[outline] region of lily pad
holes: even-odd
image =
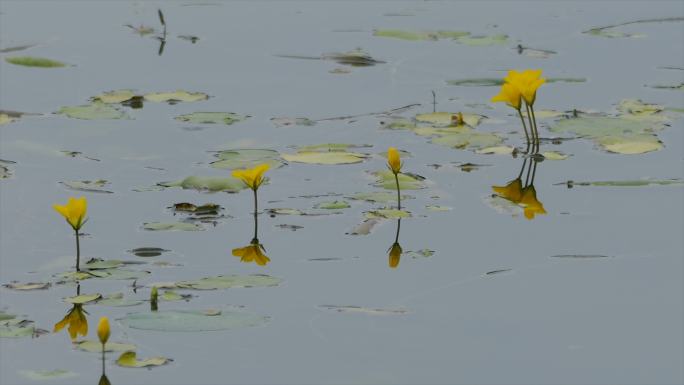
[[[171,104],[174,104],[178,102],[195,102],[205,100],[209,97],[207,94],[199,92],[189,92],[182,90],[178,90],[174,92],[165,92],[149,93],[144,95],[144,99],[148,101],[155,102],[167,102]]]
[[[225,169],[231,170],[241,168],[252,168],[259,164],[267,163],[271,169],[279,168],[285,164],[280,157],[280,155],[277,151],[269,149],[237,149],[233,150],[226,150],[218,152],[215,156],[220,160],[211,163],[212,168]]]
[[[92,258],[85,263],[84,266],[88,270],[107,269],[115,268],[124,265],[124,261],[118,260],[107,260],[96,258]]]
[[[370,315],[376,316],[393,315],[404,315],[408,313],[408,311],[404,309],[394,309],[372,308],[365,307],[359,306],[350,306],[328,305],[321,305],[318,307],[328,310],[340,313],[354,313]]]
[[[287,117],[278,117],[270,119],[276,127],[300,126],[311,126],[315,125],[315,121],[304,117],[291,118]]]
[[[140,279],[151,273],[149,271],[135,270],[116,268],[110,269],[92,270],[88,272],[92,278],[96,278],[116,280],[121,280]]]
[[[2,113],[0,113],[0,125],[3,125],[8,124],[18,119],[9,116],[9,115]]]
[[[199,231],[203,230],[203,227],[199,225],[194,223],[182,222],[151,222],[143,224],[143,229],[151,231]]]
[[[13,57],[6,57],[5,61],[11,64],[30,67],[49,68],[58,68],[67,66],[65,63],[49,59],[37,57],[25,56],[17,56]]]
[[[515,150],[515,148],[510,146],[494,146],[492,147],[487,147],[476,150],[477,155],[478,154],[486,154],[507,155],[512,154]]]
[[[246,327],[259,326],[265,324],[269,318],[241,311],[223,310],[219,314],[213,313],[207,313],[203,311],[191,311],[169,310],[164,311],[137,313],[129,314],[121,320],[124,325],[133,329],[146,330],[152,330],[168,332],[198,332],[227,330]]]
[[[1,285],[6,288],[19,291],[42,290],[48,289],[51,285],[51,283],[34,282],[24,283],[14,282],[10,282],[12,283],[6,284]]]
[[[33,321],[28,320],[19,318],[13,318],[11,319],[7,319],[0,321],[0,338],[15,338],[28,337],[33,336],[36,331]]]
[[[179,121],[197,124],[218,124],[231,125],[234,123],[239,122],[249,117],[246,115],[240,115],[235,113],[221,112],[194,112],[194,113],[177,116],[175,119]]]
[[[480,35],[476,36],[470,35],[458,37],[456,41],[463,44],[471,46],[481,46],[502,45],[508,43],[508,36],[504,34],[495,34],[493,35]]]
[[[80,374],[62,369],[55,369],[53,370],[20,370],[19,373],[26,378],[35,381],[39,381],[57,379],[65,379],[77,377]]]
[[[105,92],[94,97],[93,96],[93,101],[98,101],[107,104],[118,104],[129,100],[136,96],[136,94],[133,90],[127,89],[122,90],[117,90]]]
[[[166,187],[180,187],[184,189],[193,189],[203,191],[214,192],[225,191],[223,192],[236,193],[246,188],[245,184],[240,180],[234,178],[195,176],[191,176],[181,180],[173,182],[164,182],[158,183],[159,186]]]
[[[159,297],[161,300],[166,301],[176,301],[187,300],[193,297],[189,294],[179,294],[172,290],[165,290]]]
[[[361,223],[357,225],[346,234],[353,235],[368,235],[377,224],[380,223],[380,219],[374,218],[372,219],[366,219]]]
[[[415,190],[425,188],[424,182],[425,178],[417,174],[405,173],[398,174],[399,185],[401,190]],[[394,174],[388,170],[383,170],[381,171],[377,171],[370,173],[377,178],[375,185],[386,189],[395,190],[396,188],[396,183]]]
[[[430,211],[440,212],[449,211],[453,210],[453,208],[448,206],[436,205],[426,205],[426,209]]]
[[[491,87],[503,85],[504,81],[502,78],[470,78],[466,79],[446,80],[447,85],[458,86]],[[586,82],[586,78],[547,78],[545,83],[582,83]]]
[[[432,143],[446,146],[458,149],[470,149],[475,150],[487,147],[493,147],[503,142],[503,138],[493,133],[488,133],[478,132],[474,131],[459,133],[447,134],[436,137],[430,140]]]
[[[454,120],[458,115],[458,113],[448,112],[435,112],[433,113],[419,114],[414,117],[418,122],[429,123],[435,126],[450,126],[454,124]],[[482,121],[483,117],[482,115],[463,113],[462,115],[464,123],[469,126],[474,127],[478,125]]]
[[[105,180],[96,180],[92,181],[88,180],[81,181],[64,181],[60,183],[72,190],[89,192],[106,193],[112,193],[114,192],[105,189],[106,186],[109,185],[109,182]]]
[[[582,181],[578,182],[569,180],[570,181],[554,184],[557,185],[565,185],[569,188],[576,186],[588,186],[611,187],[640,187],[652,185],[666,186],[667,185],[684,185],[684,180],[677,178],[673,179],[652,179],[630,180],[600,181]]]
[[[98,305],[114,307],[120,307],[135,306],[139,305],[143,303],[142,301],[124,297],[124,293],[113,293],[98,300],[96,304]]]
[[[155,257],[169,251],[169,250],[164,249],[156,247],[139,247],[141,248],[137,248],[127,251],[139,257]]]
[[[84,340],[73,343],[76,349],[88,352],[97,353],[102,353],[102,345],[100,341],[92,340]],[[120,352],[131,351],[136,350],[136,346],[132,344],[119,343],[113,342],[107,342],[104,348],[106,352]]]
[[[136,352],[132,351],[128,351],[121,354],[121,356],[116,360],[117,365],[124,367],[134,368],[151,367],[164,365],[170,361],[170,359],[163,357],[154,357],[141,360],[137,359]]]
[[[341,209],[345,209],[351,207],[348,202],[344,201],[329,201],[327,202],[321,202],[315,205],[314,208],[319,209],[332,210]]]
[[[396,202],[397,198],[396,193],[381,191],[377,192],[362,192],[356,193],[347,197],[348,199],[357,200],[361,200],[369,202],[380,203],[391,203]],[[413,199],[413,197],[409,195],[402,195],[401,197],[402,201],[408,199]]]
[[[563,160],[568,159],[569,155],[554,151],[546,151],[542,153],[542,154],[546,160]]]
[[[395,29],[378,29],[373,32],[373,36],[393,38],[402,40],[417,41],[434,41],[447,38],[456,39],[470,35],[470,32],[460,31],[449,31],[445,30],[441,31],[415,31]]]
[[[359,49],[355,50],[342,53],[335,53],[323,54],[320,58],[324,60],[331,60],[343,65],[347,65],[355,67],[365,67],[385,63],[384,61],[378,60],[372,57],[367,53],[362,50]]]
[[[365,213],[365,217],[368,219],[395,219],[406,218],[411,217],[411,213],[407,211],[388,208],[383,208],[381,209],[373,210]]]
[[[128,115],[113,106],[99,102],[94,102],[90,104],[70,107],[63,107],[56,113],[65,115],[70,118],[88,120],[105,120],[128,119]]]
[[[85,304],[99,299],[102,298],[102,294],[81,294],[83,295],[78,295],[73,297],[69,297],[64,299],[65,302],[73,304]]]
[[[283,154],[282,158],[289,162],[326,165],[332,165],[351,164],[363,162],[367,157],[369,155],[358,153],[337,151],[331,152],[305,151],[301,151],[295,154]]]
[[[236,288],[269,287],[276,286],[283,281],[279,278],[274,277],[267,275],[258,275],[252,275],[240,276],[236,275],[208,277],[193,281],[183,281],[177,282],[173,285],[180,289],[209,290]]]

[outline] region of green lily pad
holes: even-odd
[[[667,85],[657,84],[648,86],[650,87],[654,89],[678,90],[683,91],[684,91],[684,83],[679,83],[681,84]]]
[[[391,203],[396,202],[397,198],[396,193],[390,192],[381,191],[377,192],[361,192],[345,197],[353,200],[361,200],[369,202],[378,203]],[[413,199],[413,197],[409,195],[402,195],[401,197],[402,201],[408,199]]]
[[[161,300],[166,301],[176,301],[187,300],[193,297],[189,294],[179,294],[172,290],[165,290],[159,297]]]
[[[491,147],[487,147],[479,149],[475,151],[478,154],[482,154],[489,155],[493,154],[498,155],[507,155],[512,154],[515,150],[515,148],[510,146],[495,146]]]
[[[227,330],[246,327],[259,326],[265,324],[269,318],[241,311],[224,310],[218,313],[212,312],[208,314],[202,311],[185,311],[169,310],[164,311],[137,313],[129,314],[121,320],[124,325],[133,329],[146,330],[152,330],[168,332],[198,332]]]
[[[20,370],[19,373],[26,378],[35,381],[39,381],[57,379],[65,379],[77,377],[80,374],[62,369],[55,369],[53,370]]]
[[[658,185],[662,186],[671,185],[680,185],[684,184],[684,180],[677,178],[672,179],[652,179],[630,180],[606,181],[582,181],[578,182],[574,181],[569,181],[555,184],[558,185],[566,185],[570,188],[577,186],[588,186],[611,187],[640,187],[652,185]]]
[[[332,165],[351,164],[363,162],[367,158],[366,154],[339,151],[331,152],[301,151],[295,154],[283,154],[282,158],[289,162],[326,165]]]
[[[156,247],[141,247],[137,248],[127,251],[130,253],[143,258],[160,256],[164,253],[170,251],[165,249]]]
[[[426,248],[414,251],[407,251],[404,253],[406,256],[410,256],[415,259],[422,258],[428,258],[434,255],[435,251]]]
[[[88,352],[97,353],[102,353],[102,345],[100,341],[90,340],[83,340],[73,343],[76,349]],[[120,352],[131,351],[136,350],[136,346],[132,344],[119,343],[113,342],[107,342],[105,345],[105,352]]]
[[[328,310],[340,313],[354,313],[370,315],[378,316],[391,315],[403,315],[408,313],[408,311],[404,309],[393,309],[371,308],[359,306],[350,306],[328,305],[321,305],[318,307]]]
[[[97,258],[92,258],[86,262],[83,266],[88,270],[107,269],[116,268],[124,265],[124,261],[118,260],[105,260]]]
[[[11,64],[25,66],[29,67],[50,68],[58,68],[67,66],[65,63],[49,59],[37,57],[25,56],[16,56],[14,57],[6,57],[5,61]]]
[[[16,318],[16,316],[12,314],[7,313],[3,311],[0,311],[0,321],[3,321],[12,319]]]
[[[10,282],[12,283],[6,284],[1,285],[6,288],[19,291],[42,290],[48,289],[51,285],[51,283],[34,282],[24,283],[14,282]]]
[[[332,210],[341,209],[345,209],[351,207],[348,202],[344,201],[329,201],[327,202],[321,202],[315,205],[314,208],[319,209]]]
[[[443,127],[454,125],[454,120],[458,113],[446,112],[435,112],[433,113],[419,114],[415,116],[416,121],[424,123],[429,123],[435,126]],[[464,123],[469,126],[474,127],[478,125],[484,117],[476,114],[462,113]]]
[[[149,93],[144,95],[144,99],[148,101],[155,102],[168,102],[172,104],[178,102],[193,102],[205,100],[209,97],[207,94],[199,92],[189,92],[182,90],[178,90],[174,92],[165,92]]]
[[[460,31],[449,31],[445,30],[439,31],[414,31],[395,29],[378,29],[373,32],[373,36],[393,38],[402,40],[417,41],[435,41],[441,39],[456,39],[470,35],[470,32]]]
[[[116,268],[110,269],[92,270],[88,272],[92,278],[96,278],[116,280],[121,280],[140,279],[146,276],[151,273],[149,271],[135,270]]]
[[[468,86],[481,87],[498,86],[503,85],[504,81],[503,78],[471,78],[467,79],[446,80],[448,85],[457,86]],[[582,83],[586,82],[587,78],[547,78],[546,83]]]
[[[311,126],[315,125],[315,121],[307,118],[301,117],[295,118],[281,117],[278,117],[270,119],[276,127],[300,126]]]
[[[365,144],[336,143],[321,143],[323,144],[306,145],[297,147],[297,150],[301,152],[347,152],[352,149],[369,148],[373,145]]]
[[[103,297],[101,294],[81,294],[83,295],[79,295],[72,297],[68,297],[64,299],[65,302],[73,304],[85,304],[99,299]]]
[[[194,223],[182,222],[151,222],[143,224],[143,229],[151,231],[199,231],[203,230],[203,227],[199,225]]]
[[[33,336],[36,330],[33,321],[17,318],[13,318],[0,321],[0,338],[15,338],[28,337]]]
[[[0,125],[3,125],[8,124],[18,119],[9,116],[9,115],[2,113],[0,113]]]
[[[280,157],[280,155],[277,151],[268,149],[238,149],[234,150],[226,150],[218,152],[215,156],[220,160],[211,163],[212,168],[225,169],[231,170],[241,168],[252,168],[260,164],[266,163],[273,169],[279,168],[285,164]]]
[[[470,35],[458,37],[456,41],[463,44],[471,46],[481,46],[502,45],[508,43],[508,36],[504,34],[495,34],[493,35],[480,35],[476,36]]]
[[[230,177],[229,178],[223,177],[191,176],[181,180],[173,182],[164,182],[158,183],[159,186],[166,187],[180,187],[184,189],[193,189],[202,191],[217,192],[222,191],[232,193],[238,192],[246,188],[245,184],[240,180]]]
[[[384,61],[375,59],[363,50],[359,49],[355,50],[342,53],[334,53],[324,54],[320,56],[320,59],[325,60],[329,60],[337,62],[338,64],[347,65],[355,67],[365,67],[385,63]]]
[[[65,115],[70,118],[88,120],[105,120],[128,119],[128,115],[113,106],[99,102],[93,102],[92,104],[68,107],[63,107],[56,113]]]
[[[141,304],[144,302],[137,300],[133,299],[124,297],[124,293],[114,293],[100,299],[96,304],[98,305],[114,307],[119,307],[136,306]]]
[[[452,133],[444,131],[437,133],[437,137],[431,139],[432,143],[459,149],[464,149],[475,150],[488,147],[494,147],[503,142],[503,138],[493,133],[480,132],[470,129],[466,132],[454,132]]]
[[[93,96],[93,101],[98,101],[107,104],[119,104],[129,100],[136,96],[136,94],[133,90],[127,89],[117,90],[105,92],[94,97]]]
[[[407,211],[387,208],[373,210],[365,213],[365,218],[370,219],[395,219],[406,218],[411,217],[411,213]]]
[[[424,177],[415,174],[407,173],[398,174],[399,185],[401,190],[413,190],[425,188]],[[396,190],[396,183],[394,174],[388,170],[382,170],[370,173],[377,178],[375,185],[376,186],[392,190]]]
[[[436,205],[426,205],[426,209],[430,211],[434,211],[439,212],[449,211],[453,210],[453,208],[448,206]]]
[[[542,153],[544,159],[549,160],[563,160],[568,159],[569,155],[554,151],[546,151]]]
[[[72,190],[89,192],[108,193],[112,193],[114,192],[105,189],[106,186],[109,185],[109,182],[105,180],[96,180],[92,181],[88,180],[81,181],[65,181],[59,182],[66,187]]]
[[[177,116],[175,119],[179,121],[197,124],[219,124],[230,125],[234,123],[239,122],[249,117],[245,115],[240,115],[235,113],[221,112],[194,112],[194,113]]]
[[[276,286],[282,282],[282,279],[266,275],[251,275],[241,276],[235,275],[207,277],[193,281],[182,281],[174,283],[176,288],[183,289],[208,290],[238,288],[267,287]]]
[[[151,367],[164,365],[170,361],[170,359],[163,357],[154,357],[141,360],[137,358],[136,352],[132,351],[128,351],[121,354],[121,356],[116,360],[117,365],[124,367],[134,368]]]

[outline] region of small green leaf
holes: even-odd
[[[175,119],[182,122],[186,122],[196,124],[218,124],[231,125],[234,123],[242,121],[249,117],[249,116],[225,112],[193,112],[195,113],[177,116]]]
[[[164,365],[170,361],[168,358],[162,357],[155,357],[149,358],[142,360],[137,359],[136,352],[132,351],[128,351],[121,354],[121,356],[116,360],[117,365],[124,367],[134,368],[151,367]]]
[[[49,59],[37,57],[25,56],[16,56],[14,57],[6,57],[5,61],[12,64],[30,67],[49,68],[55,68],[64,67],[67,65],[61,62]]]

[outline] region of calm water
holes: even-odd
[[[0,158],[10,160],[11,178],[0,180],[0,282],[53,282],[49,290],[19,291],[0,288],[0,310],[29,319],[48,333],[35,338],[0,338],[0,383],[38,383],[21,370],[68,370],[78,376],[48,380],[56,384],[95,384],[101,376],[100,355],[74,349],[66,332],[50,333],[71,306],[62,301],[76,292],[75,284],[57,284],[54,275],[73,268],[73,235],[50,206],[74,195],[88,197],[90,220],[84,228],[83,257],[149,262],[127,268],[152,272],[139,280],[134,294],[131,280],[88,279],[81,282],[81,293],[117,293],[146,301],[152,283],[197,279],[222,274],[267,274],[284,280],[276,287],[177,292],[195,295],[190,301],[160,302],[160,310],[202,310],[237,306],[270,319],[261,326],[209,332],[166,332],[131,329],[119,321],[129,313],[150,311],[148,302],[130,308],[86,304],[91,340],[100,315],[112,319],[112,341],[136,344],[139,358],[166,356],[175,361],[150,370],[117,367],[118,352],[106,354],[106,373],[112,384],[328,383],[607,384],[681,384],[684,380],[683,232],[684,225],[682,185],[630,187],[558,186],[559,182],[682,178],[684,155],[682,114],[674,114],[669,127],[658,133],[664,149],[640,155],[609,154],[583,138],[541,147],[571,155],[567,160],[539,162],[534,185],[547,213],[528,221],[520,212],[499,212],[489,205],[493,185],[503,185],[517,176],[524,159],[448,148],[407,131],[381,129],[386,115],[322,121],[313,126],[275,127],[271,117],[325,118],[372,113],[420,103],[400,116],[433,112],[433,89],[439,111],[478,113],[491,117],[476,130],[504,135],[506,145],[522,146],[518,121],[505,106],[488,103],[498,88],[448,86],[446,79],[501,78],[509,68],[541,68],[548,77],[587,78],[585,83],[550,83],[540,89],[536,106],[541,109],[611,111],[621,99],[637,99],[671,108],[684,108],[684,92],[647,87],[653,84],[681,84],[684,80],[684,22],[632,24],[615,30],[646,35],[640,38],[611,38],[581,33],[589,28],[642,19],[684,16],[683,2],[244,2],[0,1],[0,48],[36,44],[28,50],[0,54],[0,109],[36,113],[0,127]],[[371,144],[357,151],[374,154],[362,163],[347,165],[291,164],[268,173],[271,182],[260,189],[260,207],[311,210],[314,204],[362,192],[380,191],[366,172],[385,169],[382,153],[391,145],[409,152],[404,169],[427,178],[426,189],[404,192],[416,198],[403,202],[413,216],[402,221],[399,240],[404,251],[434,250],[429,258],[405,253],[396,269],[389,268],[387,253],[395,238],[396,221],[384,220],[368,235],[346,235],[376,204],[353,201],[341,214],[320,216],[260,216],[259,237],[272,261],[266,266],[242,263],[230,250],[247,245],[252,237],[252,194],[205,193],[171,188],[158,191],[135,191],[192,175],[227,176],[230,171],[211,168],[212,151],[236,148],[268,148],[291,154],[294,146],[321,143]],[[191,103],[146,103],[142,109],[123,108],[132,120],[79,120],[52,113],[64,106],[81,105],[104,91],[131,88],[142,93],[183,89],[212,95],[209,100]],[[143,223],[178,221],[167,207],[179,202],[219,203],[231,217],[201,231],[145,231]],[[450,41],[410,41],[372,36],[374,29],[469,31],[475,35],[508,34],[507,44],[478,47]],[[326,60],[300,60],[277,55],[317,56],[361,48],[383,63],[367,67],[350,67]],[[173,117],[197,111],[222,111],[251,116],[230,126],[180,123]],[[66,68],[42,69],[8,64],[3,58],[24,55],[45,57],[74,65]],[[124,25],[160,27],[156,9],[162,8],[169,31],[162,55],[154,35],[140,36]],[[106,179],[113,194],[70,191],[60,181]],[[171,251],[145,260],[126,251],[144,245]],[[517,54],[516,44],[558,52],[545,59]],[[325,305],[382,309],[388,312],[338,312]],[[470,163],[487,165],[467,173],[451,164]],[[553,120],[540,124],[542,138],[557,136],[545,129]],[[599,255],[603,258],[561,258],[557,255]],[[430,211],[425,205],[450,206],[450,211]],[[83,152],[74,159],[58,153],[63,150]],[[196,43],[178,38],[179,34],[199,37]],[[278,226],[284,224],[304,227],[294,232]],[[300,197],[339,192],[339,197]],[[156,260],[180,266],[154,266]],[[351,73],[330,73],[339,67]]]

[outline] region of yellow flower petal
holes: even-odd
[[[401,170],[401,162],[400,155],[397,149],[393,147],[389,147],[387,154],[388,161],[388,165],[392,172],[396,174],[400,172]]]
[[[98,324],[97,331],[98,337],[100,341],[102,344],[106,344],[110,335],[110,327],[109,322],[107,317],[101,317]]]
[[[249,188],[253,190],[257,190],[264,181],[263,174],[270,168],[269,164],[264,163],[256,166],[251,169],[243,169],[233,170],[232,176],[243,181]]]

